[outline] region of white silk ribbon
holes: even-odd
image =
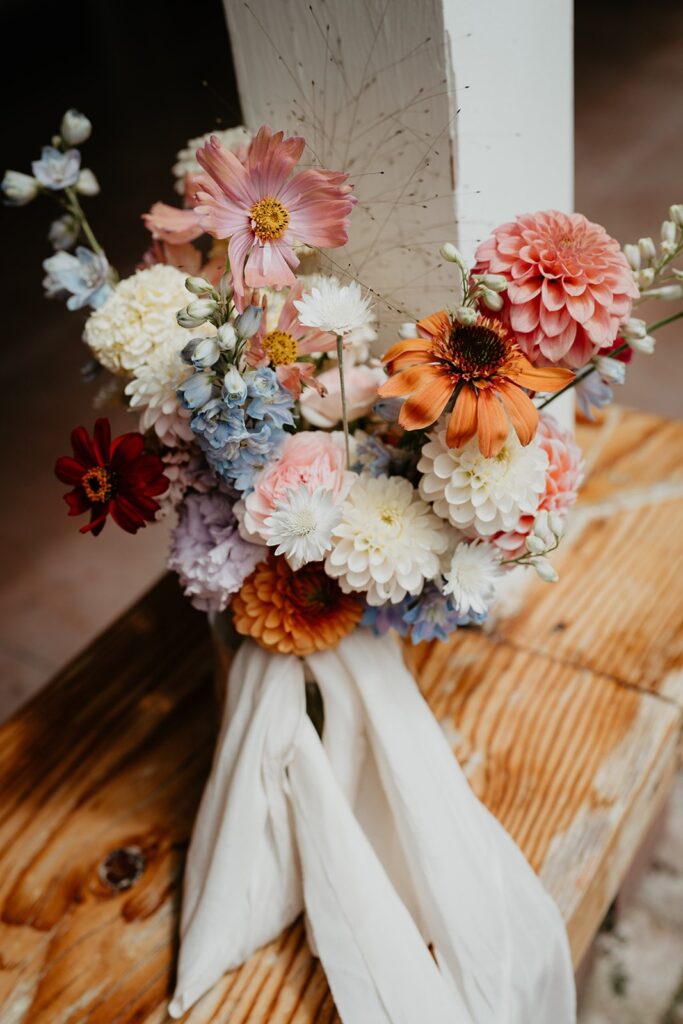
[[[325,713],[322,744],[305,710],[304,665],[295,657],[269,654],[249,642],[243,644],[231,668],[224,719],[211,773],[197,817],[185,875],[178,980],[169,1014],[180,1018],[220,977],[274,938],[305,909],[310,942],[323,964],[342,1022],[352,1024],[575,1024],[575,999],[571,957],[561,915],[512,839],[472,792],[440,728],[423,699],[393,640],[357,630],[335,649],[305,659],[321,689]]]

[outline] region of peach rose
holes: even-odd
[[[288,435],[283,444],[277,462],[261,470],[254,479],[254,488],[246,498],[234,507],[240,521],[240,532],[244,538],[256,543],[265,543],[268,534],[264,521],[275,511],[277,502],[283,498],[289,490],[296,489],[302,484],[312,493],[319,490],[331,491],[339,504],[343,501],[356,475],[347,470],[343,433],[304,432],[293,435]]]
[[[327,391],[323,396],[312,389],[306,389],[300,399],[300,406],[303,417],[314,426],[323,429],[330,429],[342,421],[342,407],[339,374],[338,369],[334,367],[320,374],[317,380]],[[344,371],[348,419],[352,421],[368,414],[378,398],[378,387],[386,381],[386,374],[381,367],[360,366],[345,367]]]

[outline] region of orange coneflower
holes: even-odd
[[[327,575],[321,562],[307,564],[295,572],[284,558],[269,554],[267,560],[261,563],[245,581],[231,603],[235,627],[238,633],[251,637],[266,649],[303,656],[333,647],[359,624],[364,604],[358,594],[344,594],[336,581]]]
[[[523,446],[529,444],[535,435],[539,414],[525,389],[555,393],[573,379],[572,370],[534,367],[520,350],[512,333],[501,321],[480,315],[474,324],[466,325],[453,320],[444,310],[422,319],[417,325],[420,337],[401,341],[388,350],[383,359],[388,372],[394,376],[378,390],[383,397],[406,397],[398,420],[407,431],[428,427],[439,418],[454,395],[455,399],[448,424],[447,441],[449,447],[460,448],[478,432],[480,452],[487,458],[499,453],[509,432],[508,416]]]

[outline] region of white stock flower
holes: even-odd
[[[325,490],[311,491],[302,483],[298,488],[288,490],[283,498],[276,502],[275,511],[265,519],[267,545],[277,548],[275,554],[285,556],[292,569],[297,570],[311,561],[321,561],[332,546],[332,530],[339,522],[341,515],[341,506],[335,502],[333,491]]]
[[[157,347],[150,354],[147,362],[135,368],[133,380],[124,388],[131,408],[140,412],[139,430],[144,433],[152,428],[163,444],[173,447],[183,441],[191,441],[193,436],[189,423],[192,413],[183,406],[177,396],[176,389],[194,373],[193,368],[182,361],[180,354],[182,346],[170,341]]]
[[[176,324],[176,311],[187,305],[189,293],[185,289],[186,274],[173,266],[158,264],[139,271],[119,282],[110,296],[89,318],[85,326],[84,339],[100,363],[112,373],[130,375],[148,360],[158,346],[167,344],[170,339],[186,342],[192,334]],[[201,333],[207,333],[204,326]]]
[[[535,513],[545,489],[548,456],[535,440],[523,448],[512,430],[499,454],[492,458],[486,458],[480,453],[476,436],[459,449],[448,448],[446,441],[446,423],[444,419],[430,435],[416,468],[423,474],[419,486],[420,494],[425,501],[432,502],[436,513],[467,534],[488,537],[500,531],[513,530],[522,515]]]
[[[440,570],[440,555],[445,551],[448,541],[445,528],[426,503],[421,500],[409,481],[403,478],[362,474],[354,484],[342,508],[342,516],[332,535],[334,545],[325,562],[326,573],[338,580],[343,592],[366,591],[368,604],[377,606],[386,602],[397,603],[407,595],[420,593],[426,580],[436,577]]]
[[[196,150],[215,135],[224,147],[231,151],[248,146],[251,141],[251,133],[242,125],[227,129],[212,131],[198,137],[188,140],[185,147],[177,153],[176,162],[171,170],[176,178],[176,191],[182,195],[185,190],[185,178],[187,174],[193,174],[204,173],[196,158]]]
[[[451,595],[452,601],[458,612],[464,615],[470,612],[477,614],[486,614],[494,593],[496,581],[500,574],[500,555],[492,545],[482,540],[476,540],[472,542],[460,542],[456,547],[450,561],[450,565],[444,574],[445,578],[444,594]]]
[[[374,317],[369,296],[363,297],[360,286],[355,281],[343,286],[335,277],[321,276],[309,291],[305,292],[300,300],[294,300],[294,305],[298,311],[298,317],[301,324],[340,336],[344,336],[372,325]]]

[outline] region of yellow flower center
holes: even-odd
[[[81,482],[86,494],[88,500],[94,503],[103,503],[111,498],[114,488],[114,483],[112,471],[104,467],[98,467],[88,470],[83,476]]]
[[[259,240],[265,242],[276,240],[284,234],[289,224],[289,213],[285,206],[277,199],[272,197],[264,197],[254,204],[250,212],[252,229]]]
[[[273,366],[293,364],[296,360],[298,355],[298,346],[296,341],[293,336],[286,332],[279,330],[273,330],[267,334],[263,340],[263,347],[268,355]]]

